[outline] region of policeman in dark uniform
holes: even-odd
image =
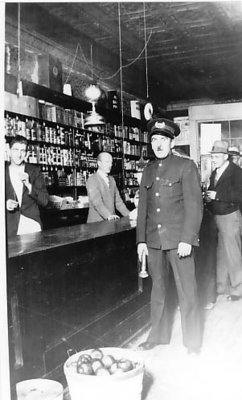
[[[198,306],[193,247],[198,245],[199,240],[198,235],[202,218],[203,206],[199,175],[195,163],[191,160],[173,155],[171,151],[174,144],[174,138],[179,135],[180,129],[174,122],[166,119],[162,118],[149,121],[148,126],[152,149],[157,159],[149,162],[144,169],[140,187],[140,196],[138,208],[137,229],[137,250],[140,261],[145,253],[148,257],[149,272],[152,278],[151,307],[151,319],[152,327],[147,341],[138,346],[144,350],[148,350],[160,344],[169,344],[171,336],[171,327],[167,305],[169,265],[173,271],[180,307],[183,338],[183,342],[189,353],[199,352],[201,345],[201,330]]]

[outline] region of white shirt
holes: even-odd
[[[16,194],[17,197],[18,198],[13,200],[18,201],[19,205],[20,206],[21,206],[22,200],[23,187],[23,183],[20,178],[20,173],[21,175],[24,171],[24,166],[14,167],[13,168],[10,164],[9,169],[10,180]]]
[[[10,165],[9,170],[10,180],[11,182],[17,197],[18,198],[13,200],[18,201],[19,205],[21,208],[22,200],[23,188],[24,184],[22,182],[20,178],[20,173],[21,175],[24,171],[24,165],[15,168]],[[20,216],[18,228],[17,235],[28,233],[32,233],[39,232],[41,231],[41,227],[39,223],[36,221],[21,214],[20,215]]]
[[[215,182],[218,182],[219,179],[223,173],[229,165],[229,161],[226,161],[222,166],[216,169],[215,180]]]
[[[99,170],[96,172],[100,175],[107,185],[109,188],[109,179],[107,174],[100,170]]]

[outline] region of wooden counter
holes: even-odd
[[[103,222],[77,225],[44,231],[34,234],[21,235],[8,242],[8,269],[7,273],[9,306],[10,335],[12,339],[11,346],[14,362],[14,367],[11,373],[13,380],[31,379],[35,377],[46,376],[64,362],[67,357],[67,349],[72,348],[80,350],[90,345],[90,336],[94,346],[109,345],[104,338],[102,343],[96,343],[95,333],[89,329],[90,322],[97,319],[139,290],[135,237],[135,224],[126,217],[116,222]]]
[[[51,229],[37,233],[31,234],[20,235],[8,241],[8,258],[12,258],[25,255],[49,250],[60,247],[87,241],[99,238],[105,236],[113,235],[127,231],[133,230],[136,226],[136,221],[130,221],[128,217],[124,217],[117,221],[91,223],[87,224],[83,224],[67,227],[63,227],[55,229]]]

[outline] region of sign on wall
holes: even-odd
[[[183,116],[185,117],[176,117],[173,119],[176,124],[180,127],[180,131],[181,131],[178,137],[175,138],[175,146],[182,145],[189,145],[190,143],[190,136],[189,121],[189,117],[187,116]]]

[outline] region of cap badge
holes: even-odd
[[[165,126],[165,122],[156,122],[155,124],[155,128],[160,129],[164,129],[166,125]]]

